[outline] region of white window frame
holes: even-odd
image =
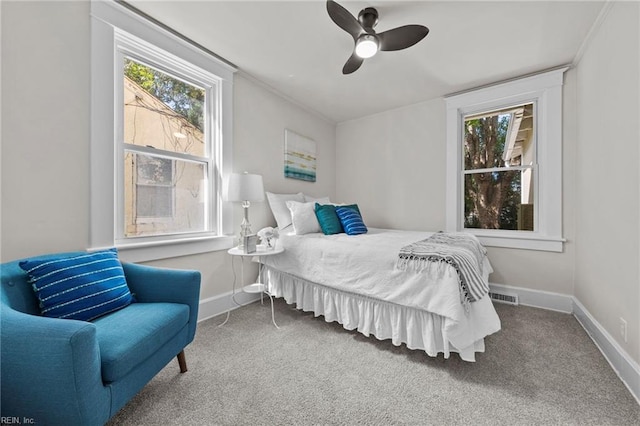
[[[215,124],[220,120],[220,112],[217,108],[221,101],[219,88],[220,78],[146,42],[116,28],[114,34],[116,45],[116,54],[115,63],[116,69],[121,70],[115,81],[115,92],[117,111],[115,120],[117,155],[122,161],[116,161],[116,217],[116,246],[128,246],[143,242],[165,242],[175,237],[164,235],[141,237],[125,237],[125,216],[124,207],[121,203],[124,199],[124,155],[126,151],[136,154],[159,156],[169,160],[192,161],[205,166],[206,180],[211,186],[216,184],[212,171],[215,169],[213,147],[219,143],[220,134],[215,131]],[[124,77],[122,72],[126,58],[148,65],[157,70],[194,86],[203,88],[205,92],[204,144],[205,148],[203,155],[197,155],[172,151],[168,151],[127,143],[124,139],[124,112],[123,107]],[[192,237],[216,235],[215,220],[217,199],[211,196],[211,191],[207,191],[206,200],[205,225],[206,231]],[[209,210],[209,206],[215,207]]]
[[[446,229],[451,232],[462,231],[474,233],[487,246],[562,252],[565,240],[562,236],[562,87],[566,67],[486,87],[445,97],[446,107],[447,150],[446,195]],[[471,114],[500,109],[504,107],[533,102],[535,106],[536,134],[536,155],[534,191],[535,231],[498,230],[476,229],[464,228],[464,196],[463,192],[464,178],[463,155],[464,117]]]
[[[94,1],[91,5],[91,78],[91,152],[90,165],[91,187],[90,250],[117,246],[121,258],[126,261],[145,261],[227,249],[233,246],[233,213],[231,204],[222,200],[222,182],[231,172],[233,75],[236,69],[155,24],[114,2]],[[122,114],[122,67],[118,65],[121,61],[120,48],[124,45],[160,55],[165,54],[167,71],[171,71],[171,60],[176,64],[191,64],[193,69],[200,69],[217,78],[214,105],[206,110],[215,112],[212,145],[209,154],[211,159],[209,192],[211,196],[210,205],[215,207],[208,232],[193,234],[131,239],[122,239],[119,205],[123,183],[122,164],[121,121],[117,114]]]

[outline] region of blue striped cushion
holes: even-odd
[[[42,316],[89,321],[122,308],[132,303],[133,299],[125,279],[124,272],[118,258],[116,248],[98,252],[39,259],[35,258],[19,262],[20,267],[26,272],[40,303]]]
[[[343,228],[345,232],[349,235],[354,235],[363,234],[368,232],[368,230],[364,223],[357,207],[351,206],[336,206],[336,212]]]

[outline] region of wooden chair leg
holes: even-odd
[[[183,349],[177,356],[178,364],[179,362],[180,372],[183,373],[187,372],[187,367],[185,354]]]

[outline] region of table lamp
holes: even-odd
[[[244,210],[244,214],[240,229],[240,236],[238,249],[244,249],[244,243],[245,237],[252,234],[248,212],[251,202],[264,201],[264,195],[263,180],[261,175],[251,174],[245,172],[241,174],[234,173],[229,177],[227,192],[227,200],[234,202],[242,202],[242,206]]]

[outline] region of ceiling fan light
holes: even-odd
[[[355,53],[360,57],[365,59],[373,56],[377,53],[379,45],[378,41],[376,37],[370,34],[365,34],[358,38],[355,48]]]

